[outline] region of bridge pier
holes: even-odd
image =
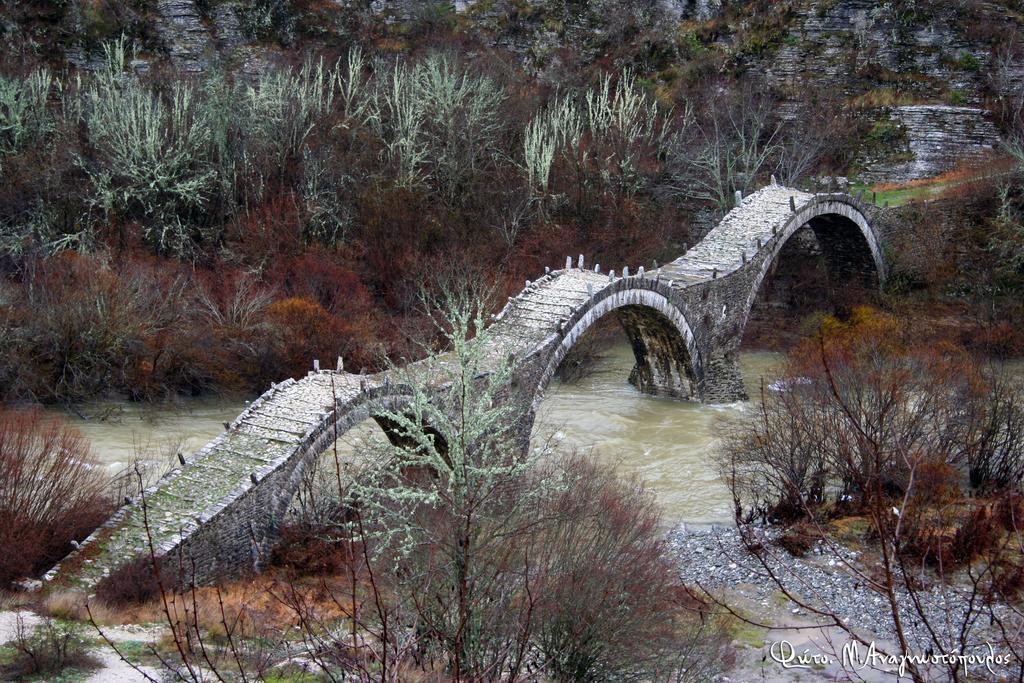
[[[707,357],[705,361],[702,389],[702,398],[705,403],[728,403],[749,399],[738,360],[738,354],[735,349],[724,353],[714,353]]]
[[[691,382],[687,379],[672,371],[670,366],[666,366],[660,363],[645,362],[634,365],[627,380],[640,391],[652,395],[684,399],[692,399],[697,397]]]

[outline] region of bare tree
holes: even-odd
[[[802,101],[798,102],[792,113],[782,125],[775,163],[775,172],[782,184],[794,186],[815,172],[834,155],[840,151],[844,140],[843,129],[845,122],[843,103],[819,91],[807,94]]]
[[[684,198],[712,204],[722,215],[734,206],[734,192],[740,191],[745,194],[756,185],[759,175],[763,173],[779,146],[780,127],[775,121],[770,100],[755,91],[753,84],[746,84],[736,93],[728,92],[715,94],[694,124],[677,133],[669,148],[670,191]]]
[[[0,411],[0,547],[4,548],[0,562],[0,586],[47,568],[70,551],[72,542],[81,540],[106,518],[113,506],[104,494],[106,481],[91,454],[88,443],[78,431],[53,418],[47,420],[39,410],[4,410]]]

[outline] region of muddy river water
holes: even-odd
[[[726,489],[719,479],[711,458],[722,419],[748,409],[742,404],[713,406],[642,395],[626,382],[633,363],[632,352],[624,341],[604,350],[590,373],[571,383],[553,382],[540,409],[534,435],[535,441],[552,437],[566,449],[590,450],[597,458],[616,464],[623,472],[639,476],[657,495],[668,519],[703,523],[729,520],[731,503]],[[175,406],[148,407],[137,404],[113,402],[83,407],[87,420],[75,415],[64,415],[87,436],[97,457],[114,473],[136,459],[163,463],[171,461],[177,452],[193,452],[222,431],[224,422],[232,420],[245,407],[242,400],[209,399],[185,401]],[[740,361],[752,396],[762,376],[770,380],[781,362],[781,355],[764,352],[743,353]],[[371,422],[359,429],[364,432],[378,429]],[[348,448],[358,437],[350,437]]]

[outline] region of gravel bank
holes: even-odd
[[[888,601],[864,583],[846,564],[869,574],[876,567],[866,566],[859,552],[840,546],[833,553],[820,544],[801,557],[795,557],[773,543],[779,532],[769,527],[756,530],[764,546],[766,562],[778,576],[784,577],[790,591],[813,606],[830,605],[838,617],[868,641],[895,643],[895,633]],[[776,585],[760,560],[748,553],[735,529],[723,527],[692,529],[680,524],[669,533],[670,548],[677,560],[683,580],[714,593],[733,594],[767,607],[784,604]],[[922,605],[946,652],[954,650],[969,602],[961,587],[933,585],[927,590],[917,591]],[[903,589],[896,591],[904,628],[914,649],[923,653],[932,647],[925,625],[916,613],[910,596]],[[989,616],[986,612],[971,625],[970,642],[978,644],[968,651],[978,653],[987,652],[986,642],[996,637],[991,633]],[[784,607],[795,623],[817,617],[787,602]],[[996,612],[1005,617],[1009,613],[1003,607]],[[789,624],[774,623],[781,628]]]

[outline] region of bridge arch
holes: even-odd
[[[289,472],[278,484],[270,512],[272,523],[278,523],[284,519],[301,486],[304,479],[316,466],[322,455],[333,447],[334,443],[355,427],[366,422],[375,421],[390,441],[398,443],[392,427],[382,413],[401,412],[409,405],[411,392],[407,387],[388,384],[376,389],[372,389],[350,398],[339,398],[333,411],[328,414],[319,430],[320,434],[304,448],[297,449],[290,457]],[[268,537],[262,540],[267,541],[274,530],[268,528]]]
[[[376,420],[387,411],[401,412],[408,406],[412,391],[406,386],[385,382],[370,384],[366,379],[356,383],[351,375],[338,375],[339,387],[326,393],[327,403],[317,423],[308,429],[304,436],[249,478],[241,480],[235,489],[213,507],[214,513],[182,528],[175,540],[157,549],[162,565],[177,571],[181,557],[187,559],[183,566],[195,566],[195,575],[188,578],[202,584],[247,567],[258,568],[276,539],[279,528],[307,473],[316,466],[318,459],[352,428],[369,420]],[[304,396],[297,391],[297,396],[287,404],[301,412]],[[284,390],[294,389],[319,376],[312,375]],[[386,424],[380,423],[386,435],[394,440]],[[258,412],[260,406],[255,402],[248,411]],[[246,412],[235,421],[244,425]],[[286,420],[282,410],[277,414]],[[230,438],[230,431],[223,436]]]
[[[630,376],[630,382],[645,392],[684,398],[695,398],[700,396],[703,373],[702,357],[697,345],[693,331],[683,312],[671,299],[671,290],[659,281],[641,277],[621,278],[598,291],[582,306],[578,307],[562,327],[562,333],[555,335],[542,360],[542,368],[533,389],[533,410],[537,409],[552,378],[569,351],[594,324],[608,314],[617,313],[634,353],[636,364]]]
[[[792,213],[778,229],[761,258],[752,262],[754,271],[739,327],[741,335],[746,326],[751,311],[766,278],[777,262],[785,246],[796,233],[805,228],[813,230],[824,257],[830,280],[838,284],[850,282],[876,287],[884,283],[887,272],[880,240],[867,218],[861,204],[849,195],[830,194],[815,196]]]

